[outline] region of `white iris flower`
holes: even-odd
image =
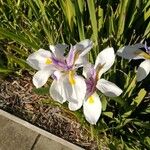
[[[150,47],[147,46],[147,43],[145,43],[145,45],[138,43],[138,44],[126,46],[123,47],[117,51],[117,55],[118,55],[126,59],[144,59],[144,60],[140,65],[137,70],[137,81],[141,81],[146,78],[146,77],[150,72]],[[144,52],[142,49],[143,47],[145,50]]]
[[[99,90],[105,95],[109,97],[114,97],[119,96],[122,92],[122,90],[117,86],[113,83],[102,78],[101,79],[102,74],[106,72],[113,64],[115,60],[114,48],[107,48],[98,54],[98,55],[94,66],[90,65],[90,64],[85,67],[83,73],[86,78],[87,91],[85,99],[83,105],[83,110],[86,120],[91,124],[96,124],[101,114],[102,106],[100,99],[97,93],[96,92],[97,88]]]
[[[48,79],[51,75],[54,79],[50,88],[50,94],[53,99],[61,103],[65,102],[67,99],[69,103],[69,107],[71,110],[75,110],[79,109],[82,105],[86,92],[86,84],[84,78],[76,74],[76,70],[80,67],[87,63],[85,55],[88,53],[93,46],[93,42],[87,39],[80,42],[73,46],[71,46],[71,48],[67,56],[64,56],[64,52],[67,47],[66,45],[58,44],[54,46],[55,45],[49,45],[51,52],[46,50],[41,49],[36,52],[35,52],[28,57],[27,62],[29,65],[38,70],[38,72],[34,75],[33,80],[33,84],[38,88],[44,85]]]

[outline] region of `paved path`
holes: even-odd
[[[31,124],[27,123],[28,127],[28,128],[23,125],[20,124],[11,120],[7,117],[4,114],[3,116],[0,109],[0,150],[72,150],[72,148],[70,148],[61,144],[59,144],[61,143],[56,141],[59,140],[59,139],[53,140],[42,135],[38,132],[35,131],[37,130],[29,129],[30,125]],[[26,123],[27,122],[23,123],[26,124]],[[32,124],[31,127],[32,129]],[[64,143],[65,145],[65,142]]]

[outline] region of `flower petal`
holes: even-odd
[[[53,100],[58,101],[58,102],[63,103],[67,100],[67,96],[65,91],[67,87],[64,87],[63,81],[61,77],[59,80],[54,80],[51,85],[50,90],[50,94],[53,99]],[[68,91],[70,91],[69,88]]]
[[[75,76],[74,74],[70,74],[68,77],[68,74],[64,74],[63,76],[59,77],[59,80],[54,80],[51,86],[50,90],[50,94],[53,99],[60,102],[64,102],[66,100],[69,102],[73,102],[77,104],[79,101],[83,101],[84,98],[86,93],[86,86],[85,82],[83,78],[79,76]]]
[[[66,59],[67,65],[70,66],[74,65],[75,61],[76,58],[77,60],[78,55],[77,55],[75,50],[73,46],[71,44],[71,46],[70,50]]]
[[[83,66],[87,64],[88,62],[89,64],[88,59],[88,58],[87,54],[83,56],[79,56],[78,58],[75,62],[75,68],[78,68]]]
[[[55,79],[60,80],[60,78],[65,74],[61,71],[57,70],[58,71],[54,71],[53,75],[55,76]]]
[[[83,103],[83,100],[79,100],[77,103],[71,102],[69,102],[68,106],[71,111],[75,111],[81,108]]]
[[[69,76],[69,80],[67,77],[65,81],[65,86],[66,84],[68,88],[71,89],[72,92],[70,94],[69,90],[67,95],[69,96],[68,101],[69,101],[77,103],[80,101],[83,101],[85,97],[86,91],[86,84],[84,78],[81,77],[77,75],[71,75],[73,76]]]
[[[94,68],[97,69],[99,69],[100,67],[99,76],[99,77],[110,68],[113,64],[115,60],[115,57],[114,50],[111,46],[111,48],[107,48],[100,52],[97,57],[96,60]]]
[[[82,41],[77,44],[76,43],[76,48],[81,51],[80,56],[84,56],[85,55],[91,50],[93,46],[93,42],[91,40],[87,39],[86,39]]]
[[[80,42],[73,46],[71,46],[69,53],[66,60],[67,61],[67,65],[70,66],[74,66],[72,65],[76,64],[81,66],[83,62],[85,62],[86,59],[82,57],[84,56],[88,53],[93,46],[93,42],[91,40],[85,39],[87,40],[84,40]]]
[[[89,77],[94,76],[94,72],[95,72],[93,64],[89,63],[87,63],[87,64],[83,66],[83,76],[88,79]]]
[[[35,88],[39,88],[43,86],[47,81],[50,76],[53,72],[52,70],[41,70],[37,72],[33,77],[33,84],[37,87]]]
[[[97,93],[95,92],[94,94],[90,96],[86,101],[85,99],[83,106],[83,110],[86,120],[91,124],[96,124],[96,123],[98,120],[101,114],[102,109],[102,105],[99,97]]]
[[[50,45],[49,47],[51,51],[52,51],[56,58],[60,59],[64,58],[64,52],[65,50],[68,46],[65,44],[59,44],[55,45]]]
[[[122,90],[117,86],[113,83],[104,79],[99,79],[101,80],[98,80],[96,87],[104,94],[109,97],[114,97],[119,96],[122,92]]]
[[[33,68],[38,70],[43,69],[48,66],[51,65],[52,62],[51,57],[51,52],[43,49],[39,49],[39,50],[35,52],[28,56],[30,57],[27,58],[27,62],[32,68],[33,66]]]
[[[142,52],[145,52],[139,49],[145,46],[144,45],[140,43],[138,43],[134,45],[130,45],[122,47],[122,48],[117,51],[117,55],[122,57],[126,59],[143,59],[145,58],[141,55],[138,55]]]
[[[139,67],[137,71],[137,81],[140,81],[144,79],[145,77],[146,79],[146,77],[150,72],[150,60],[146,60],[142,62]]]
[[[83,56],[88,53],[93,46],[93,42],[91,40],[87,39],[86,39],[82,41],[73,46],[75,50],[76,48],[76,50],[81,52],[79,52],[81,57],[82,56]]]

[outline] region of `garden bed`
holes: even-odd
[[[79,122],[77,117],[71,112],[66,108],[61,106],[52,100],[50,98],[48,94],[46,95],[39,95],[34,92],[34,88],[32,84],[32,77],[28,74],[23,75],[25,76],[13,78],[11,77],[0,81],[0,108],[6,111],[27,121],[34,125],[39,127],[70,142],[75,144],[86,149],[94,150],[98,149],[96,140],[95,139],[91,140],[91,136],[89,131],[86,127],[85,125],[81,125]],[[101,143],[101,147],[103,147],[103,149],[107,149],[102,138]]]

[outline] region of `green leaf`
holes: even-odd
[[[119,104],[120,104],[120,105],[122,108],[125,104],[124,98],[123,100],[122,98],[118,96],[119,97],[111,97],[111,99],[115,101]]]
[[[145,146],[146,144],[147,146],[150,150],[150,137],[146,136],[144,139]]]
[[[75,1],[75,9],[76,17],[78,28],[80,39],[81,40],[85,39],[84,27],[83,16],[84,18],[83,14],[83,10],[84,4],[82,0],[77,0],[79,1]]]
[[[67,19],[71,32],[73,29],[73,21],[75,14],[75,7],[72,2],[71,0],[62,0],[60,1],[61,7],[65,16],[65,19]]]
[[[131,105],[137,104],[135,105],[137,106],[141,103],[144,98],[146,94],[147,93],[145,89],[141,89],[138,94],[138,95],[134,100]]]
[[[150,127],[150,123],[148,122],[141,122],[141,120],[137,121],[134,121],[134,124],[142,128],[149,129]]]
[[[11,45],[9,46],[8,45],[8,49],[10,47],[10,49],[14,50],[14,51],[24,57],[24,56],[27,57],[28,55],[27,51],[24,51],[26,50],[17,46]]]
[[[2,68],[0,68],[0,73],[8,74],[12,72],[14,71],[8,69]]]
[[[149,17],[150,19],[150,8],[147,12],[146,10],[144,14],[144,18],[145,22]]]
[[[136,108],[137,107],[138,107],[140,103],[141,103],[145,96],[147,92],[146,93],[145,89],[141,89],[138,94],[137,96],[133,101],[128,109],[128,111],[121,116],[124,118],[129,117],[133,112]]]
[[[102,8],[99,6],[98,7],[98,32],[100,32],[103,26],[104,22],[104,14],[102,13],[104,13]]]
[[[119,15],[118,28],[117,37],[119,40],[120,35],[121,37],[124,31],[125,25],[126,16],[127,6],[129,5],[130,1],[128,0],[122,0],[119,6],[120,6],[120,11]]]
[[[35,1],[34,1],[39,8],[42,16],[43,20],[46,21],[47,25],[48,24],[50,23],[46,13],[44,2],[40,1],[42,0],[37,0]]]
[[[103,112],[103,116],[104,115],[110,118],[113,118],[113,112]]]
[[[150,37],[150,23],[149,21],[147,28],[145,29],[143,38],[147,36],[148,37]]]
[[[105,96],[103,95],[102,94],[101,100],[102,106],[102,110],[105,111],[107,106],[107,100]]]
[[[17,43],[23,44],[30,47],[35,49],[39,49],[39,46],[38,46],[34,43],[25,38],[23,34],[22,33],[18,33],[15,31],[10,31],[6,28],[1,28],[0,26],[0,34],[4,36],[5,38],[9,38],[14,41],[19,42]]]
[[[47,39],[49,43],[49,44],[53,44],[53,40],[52,33],[51,35],[48,29],[48,28],[44,22],[41,22],[43,29],[45,33]]]
[[[99,45],[98,44],[98,30],[97,23],[96,14],[95,3],[94,2],[96,1],[92,0],[87,0],[88,7],[90,15],[90,19],[92,27],[93,33],[93,39],[95,43],[95,46]]]
[[[21,58],[19,58],[10,54],[7,53],[7,57],[9,61],[9,63],[13,63],[12,62],[17,64],[21,66],[21,68],[28,69],[30,69],[30,66],[25,62],[27,61]]]
[[[128,85],[128,87],[124,93],[123,96],[124,97],[125,97],[127,93],[129,98],[130,97],[132,93],[132,92],[136,86],[136,76],[129,82],[127,83],[131,83]],[[127,81],[129,81],[130,78],[128,76]]]

